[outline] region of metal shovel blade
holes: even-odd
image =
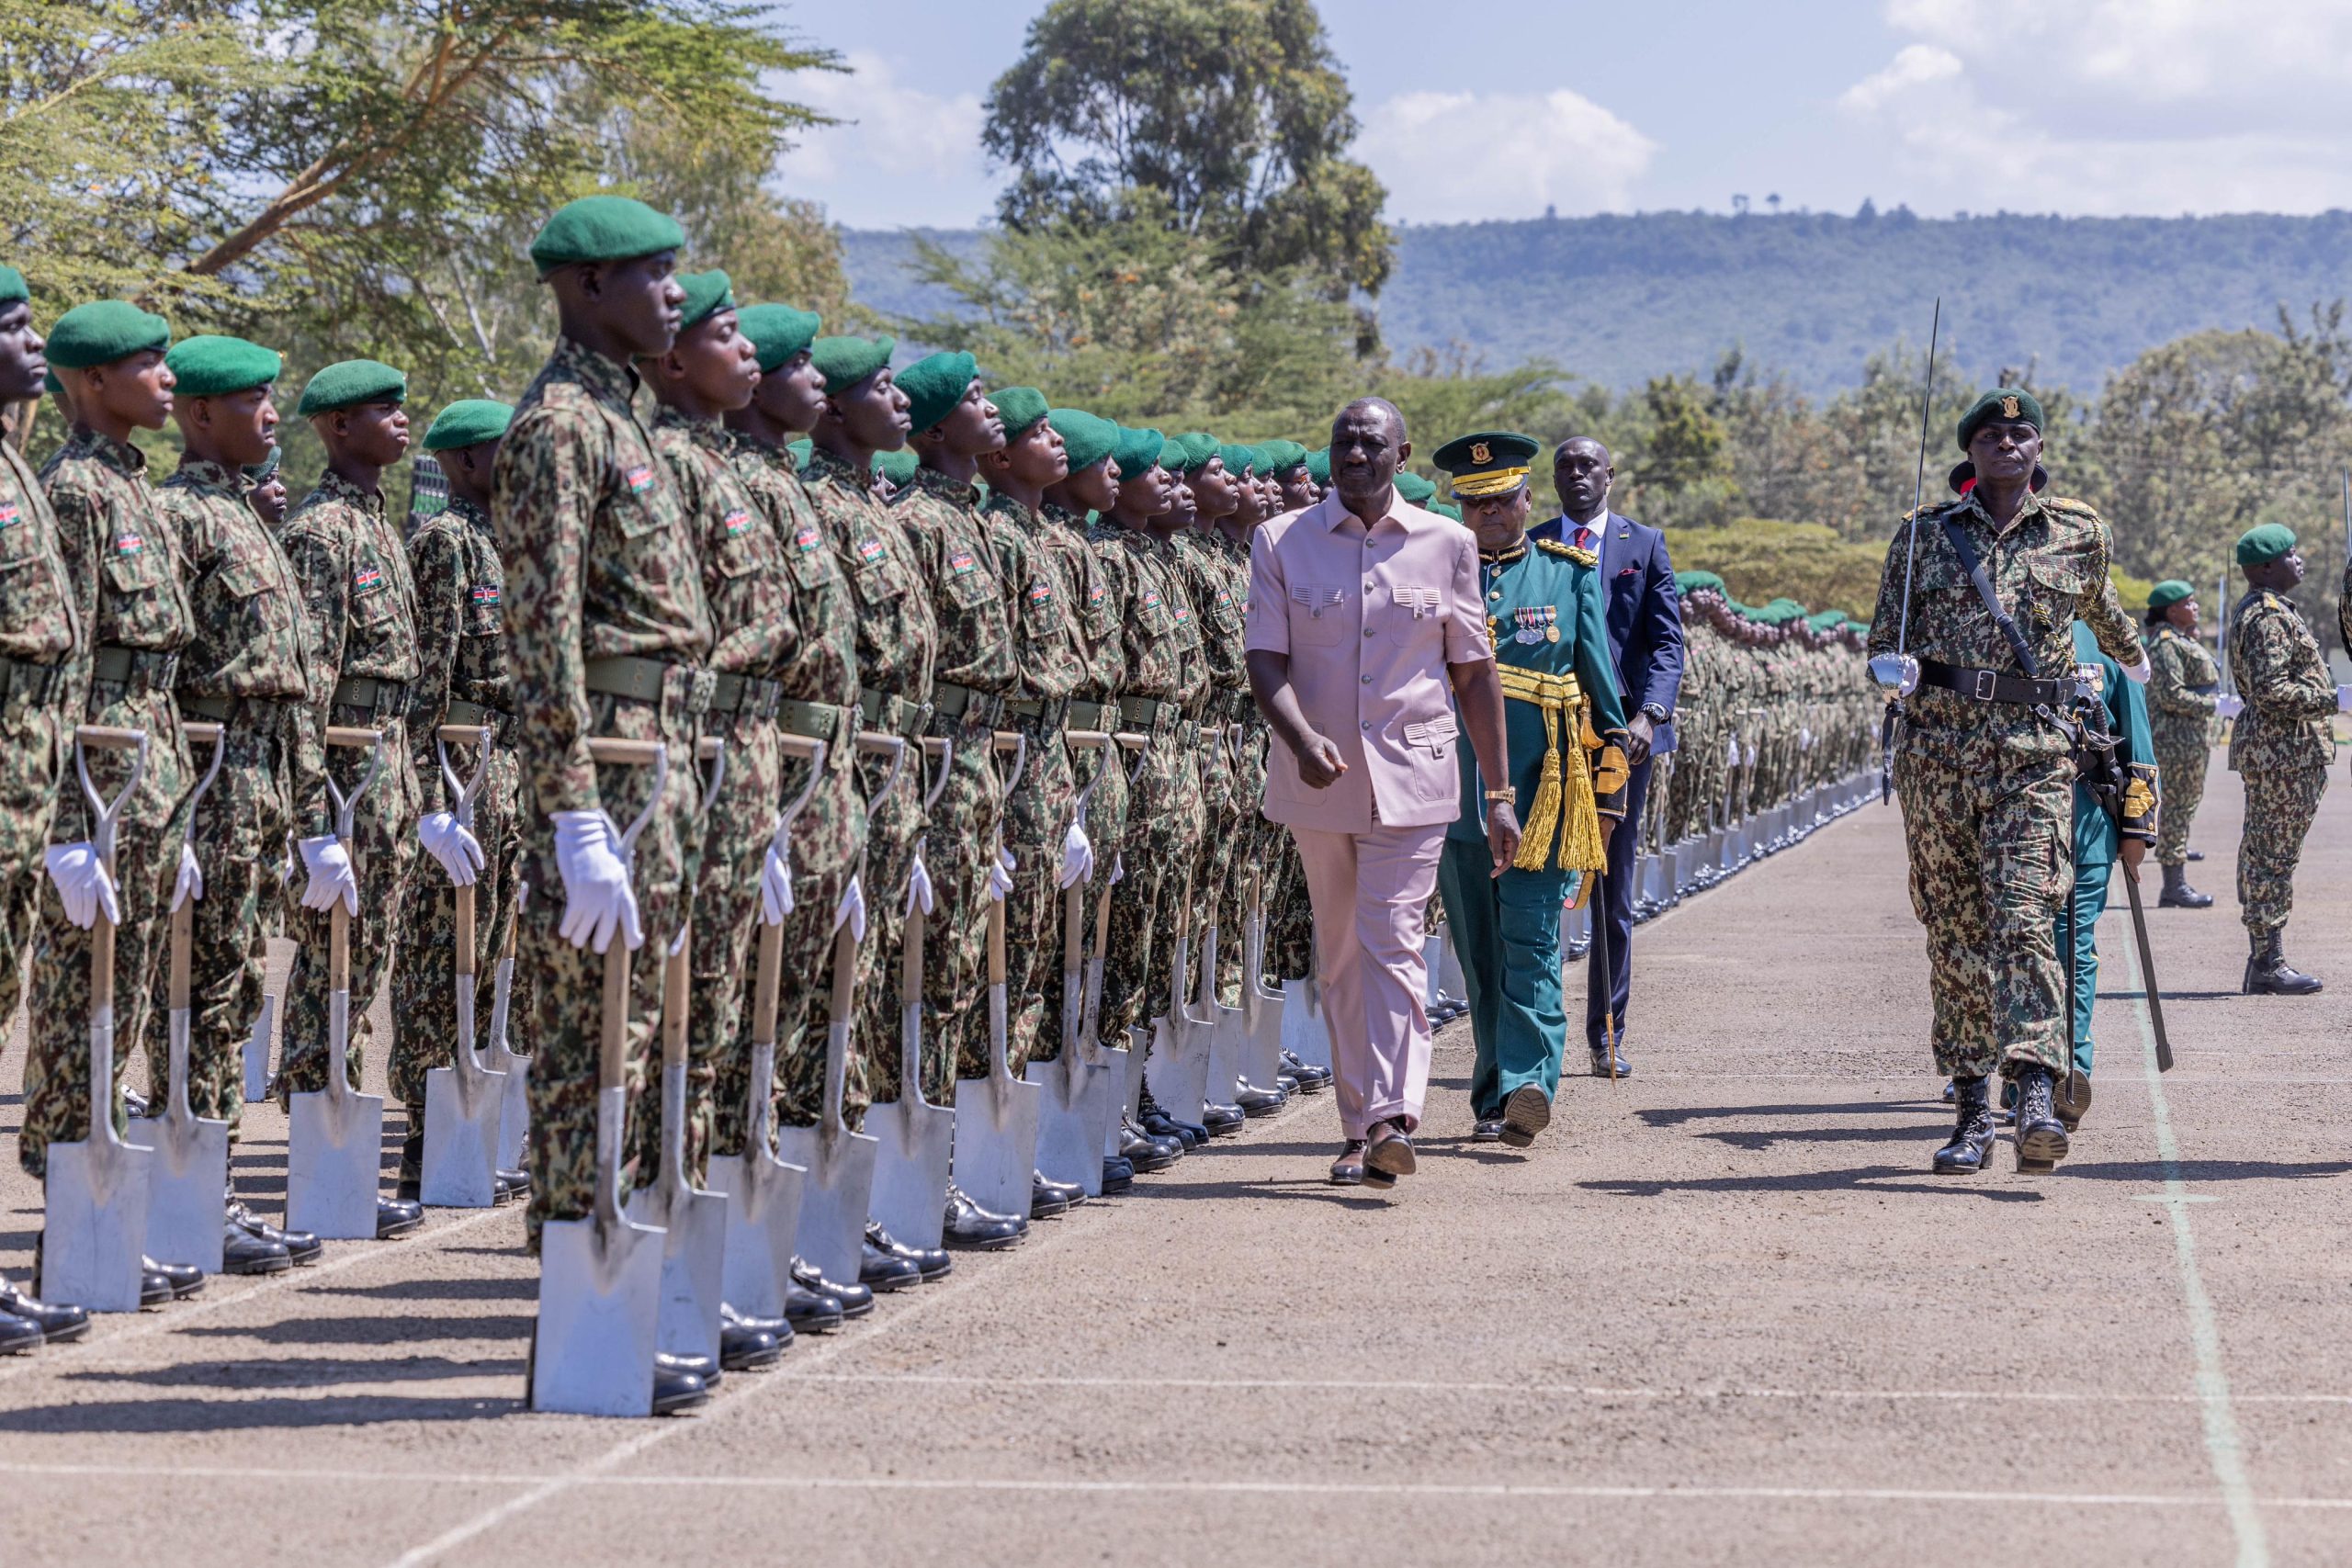
[[[1311,976],[1287,979],[1283,983],[1282,1045],[1308,1066],[1331,1067],[1332,1053],[1315,978]]]
[[[496,964],[487,1068],[503,1077],[494,1161],[495,1168],[516,1169],[523,1167],[523,1144],[528,1122],[526,1078],[529,1058],[513,1053],[509,1038],[514,957],[503,956]]]
[[[540,1289],[532,1359],[530,1405],[536,1411],[616,1416],[650,1416],[662,1271],[663,1235],[621,1214],[612,1190],[627,1090],[617,1086],[599,1092],[598,1128],[599,1190],[595,1213],[585,1219],[546,1223],[542,1229]]]
[[[270,1075],[269,1054],[274,1017],[277,998],[274,994],[265,993],[250,1035],[243,1049],[243,1095],[246,1103],[257,1103],[266,1099]]]
[[[923,1100],[918,1083],[903,1082],[899,1101],[871,1105],[864,1125],[876,1145],[868,1205],[872,1219],[905,1246],[928,1249],[940,1246],[956,1123],[956,1111]]]
[[[152,1150],[120,1140],[111,1120],[112,1068],[112,1010],[101,1007],[93,1016],[93,1112],[90,1134],[83,1141],[49,1145],[40,1289],[44,1297],[104,1312],[139,1311],[150,1198]]]
[[[1140,1120],[1142,1097],[1147,1085],[1146,1067],[1159,1032],[1159,1021],[1156,1021],[1150,1029],[1130,1025],[1126,1031],[1128,1043],[1124,1053],[1127,1058],[1126,1075],[1121,1102],[1127,1116]]]
[[[328,1087],[322,1091],[292,1094],[289,1100],[287,1228],[310,1232],[324,1239],[373,1239],[377,1234],[377,1204],[379,1194],[384,1099],[349,1089],[340,1043],[347,1039],[348,991],[330,993],[330,1036],[338,1047],[328,1054]]]
[[[865,1229],[869,1214],[879,1146],[877,1138],[851,1131],[839,1120],[839,1093],[828,1092],[818,1126],[779,1128],[779,1153],[785,1160],[805,1168],[797,1237],[798,1255],[828,1279],[848,1281],[858,1279]],[[835,1077],[831,1062],[845,1061],[850,1023],[846,1017],[829,1024],[829,1081]],[[933,1200],[944,1221],[944,1184]]]
[[[953,1169],[956,1183],[983,1209],[996,1213],[1026,1216],[1031,1211],[1042,1095],[1035,1084],[1013,1080],[1005,1070],[1001,1043],[1005,1039],[1006,986],[1001,980],[989,986],[991,1041],[999,1043],[989,1076],[957,1080]]]
[[[226,1121],[197,1118],[188,1106],[186,1086],[191,1014],[187,1008],[175,1008],[170,1011],[169,1079],[162,1103],[164,1114],[135,1122],[131,1140],[153,1148],[146,1246],[146,1254],[164,1261],[195,1267],[209,1274],[220,1272],[223,1258],[229,1143]]]
[[[426,1205],[474,1209],[491,1207],[494,1197],[497,1141],[504,1095],[503,1075],[484,1070],[475,1051],[471,975],[463,976],[455,1000],[458,1032],[454,1066],[427,1071],[420,1198]]]
[[[790,1262],[795,1254],[805,1168],[779,1159],[773,1152],[768,1089],[774,1082],[774,1043],[753,1044],[751,1058],[751,1103],[743,1154],[714,1156],[710,1162],[710,1186],[726,1196],[726,1221],[721,1292],[723,1299],[751,1317],[783,1316]]]
[[[631,1221],[664,1232],[657,1319],[657,1349],[668,1354],[718,1356],[719,1340],[727,1207],[725,1194],[695,1188],[684,1167],[685,1065],[665,1066],[662,1081],[663,1145],[661,1177],[653,1185],[632,1191],[627,1203]]]
[[[1089,1196],[1100,1196],[1102,1167],[1102,1111],[1109,1102],[1108,1070],[1073,1058],[1067,1048],[1061,1060],[1028,1063],[1024,1086],[1033,1089],[1038,1108],[1034,1168],[1054,1180],[1080,1184]],[[964,1089],[959,1084],[959,1105]]]
[[[1222,1104],[1232,1103],[1236,1098],[1245,1065],[1248,1037],[1240,1009],[1224,1006],[1217,996],[1216,975],[1219,951],[1218,926],[1209,923],[1200,955],[1197,1017],[1208,1021],[1209,1062],[1204,1087],[1204,1100]]]

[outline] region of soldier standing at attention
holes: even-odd
[[[1507,785],[1525,829],[1513,860],[1499,867],[1492,861],[1485,822],[1487,778],[1475,753],[1459,751],[1462,810],[1446,830],[1438,877],[1450,932],[1464,968],[1476,1050],[1471,1086],[1476,1138],[1525,1148],[1550,1122],[1568,1036],[1561,987],[1560,912],[1572,878],[1605,868],[1609,836],[1625,813],[1626,731],[1594,554],[1554,540],[1528,541],[1530,466],[1541,443],[1519,434],[1488,432],[1457,438],[1439,449],[1432,461],[1450,476],[1477,544],[1485,620],[1502,691],[1508,750]]]
[[[512,599],[529,609],[507,624],[508,658],[516,710],[514,744],[532,806],[526,828],[523,877],[536,891],[523,909],[517,968],[535,971],[528,1238],[535,1251],[542,1223],[586,1217],[594,1205],[603,953],[617,939],[634,948],[677,929],[695,884],[692,820],[700,787],[693,755],[712,679],[699,668],[714,642],[693,536],[674,485],[632,406],[635,359],[666,353],[676,335],[684,293],[672,274],[684,234],[674,220],[630,198],[594,195],[560,208],[532,242],[531,259],[555,295],[560,332],[549,360],[520,400],[493,466],[492,525]],[[626,1066],[630,1100],[642,1100],[662,1020],[662,966],[643,955],[632,964]],[[595,736],[662,742],[672,760],[657,808],[634,849],[634,874],[620,859],[618,830],[649,803],[653,769],[597,766],[585,744]],[[661,1358],[654,1371],[654,1413],[671,1414],[707,1401],[703,1371]]]
[[[413,1201],[420,1196],[426,1073],[452,1064],[456,1040],[456,886],[474,886],[481,918],[475,928],[476,1017],[487,1019],[493,1000],[495,967],[520,897],[515,873],[521,847],[520,774],[512,747],[513,701],[503,629],[504,578],[490,522],[491,483],[496,451],[514,412],[509,404],[484,399],[451,402],[437,414],[423,439],[447,480],[447,506],[424,523],[407,544],[416,593],[419,673],[409,719],[421,805],[419,840],[438,864],[410,878],[401,928],[405,939],[391,980],[397,1026],[387,1066],[388,1085],[403,1104],[409,1130],[402,1146],[396,1197]],[[491,730],[483,785],[476,796],[472,830],[458,826],[435,744],[443,724]],[[494,1173],[499,1201],[527,1192],[528,1178],[515,1170]],[[471,743],[448,747],[452,765],[466,779],[481,756]],[[509,1016],[528,1019],[530,976],[517,972]]]
[[[2212,655],[2199,639],[2199,607],[2191,584],[2177,579],[2157,583],[2149,595],[2146,645],[2152,670],[2146,702],[2155,756],[2161,773],[2163,809],[2156,854],[2163,874],[2160,906],[2193,908],[2210,908],[2213,897],[2188,885],[2185,874],[2190,827],[2202,795],[2210,758],[2211,728],[2217,711],[2219,675]]]
[[[1887,558],[1869,644],[1882,684],[1907,698],[1894,771],[1904,810],[1914,909],[1927,929],[1937,1071],[1956,1079],[1957,1130],[1933,1161],[1937,1172],[1979,1171],[1996,1136],[1986,1079],[1997,1069],[2018,1083],[2017,1145],[2019,1164],[2046,1165],[2067,1154],[2067,1135],[2053,1109],[2054,1079],[2069,1066],[2068,996],[2056,936],[2070,865],[2075,740],[2063,716],[2072,690],[2073,622],[2079,617],[2130,679],[2145,681],[2148,662],[2109,579],[2110,531],[2087,504],[2041,496],[2041,406],[2029,391],[2003,388],[1980,397],[1957,427],[1967,457],[1952,482],[1976,481],[1959,501],[1926,508],[1904,524]],[[1910,649],[1897,666],[1896,637],[1907,620]]]
[[[242,471],[252,487],[247,498],[251,510],[271,532],[273,536],[289,510],[290,499],[282,469],[282,450],[273,443],[266,457],[254,464],[243,466]],[[275,411],[273,406],[273,429],[275,424]]]
[[[2238,541],[2235,556],[2250,589],[2231,614],[2230,658],[2245,704],[2230,744],[2228,766],[2245,779],[2245,806],[2236,887],[2251,950],[2242,985],[2243,993],[2297,996],[2319,992],[2322,981],[2289,967],[2282,954],[2282,935],[2292,904],[2292,880],[2302,845],[2326,786],[2326,769],[2333,757],[2332,715],[2346,710],[2352,688],[2332,687],[2316,638],[2287,596],[2302,580],[2305,571],[2293,532],[2279,524],[2267,524],[2249,530]]]

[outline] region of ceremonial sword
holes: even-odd
[[[1907,520],[1905,586],[1898,624],[1898,646],[1894,654],[1872,656],[1868,666],[1871,677],[1889,694],[1882,728],[1882,804],[1891,799],[1892,741],[1902,713],[1902,699],[1915,690],[1921,676],[1917,661],[1907,654],[1907,629],[1916,560],[1917,521],[1924,503],[1924,472],[1940,320],[1940,297],[1935,302],[1922,407],[1917,464],[1915,475],[1915,503]]]

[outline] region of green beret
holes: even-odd
[[[1816,631],[1831,631],[1841,626],[1847,618],[1845,612],[1838,610],[1826,610],[1807,617],[1808,625]]]
[[[257,485],[265,484],[279,471],[283,449],[277,445],[273,445],[262,463],[244,466],[242,470],[245,477]]]
[[[1450,503],[1433,502],[1425,509],[1435,514],[1444,516],[1458,523],[1465,522],[1463,510],[1459,506]]]
[[[786,444],[786,449],[793,457],[797,469],[805,471],[811,462],[813,454],[813,441],[806,436]]]
[[[731,292],[731,280],[724,270],[713,269],[708,271],[678,274],[675,280],[684,292],[680,326],[682,332],[697,324],[722,310],[733,310],[737,307]]]
[[[1453,478],[1453,491],[1456,496],[1476,498],[1510,494],[1525,483],[1534,457],[1542,446],[1533,437],[1509,432],[1482,432],[1455,438],[1441,446],[1430,461]]]
[[[208,397],[239,393],[275,381],[283,369],[280,355],[237,336],[199,335],[182,340],[169,350],[164,360],[175,377],[177,396]]]
[[[510,404],[492,400],[471,399],[452,402],[438,412],[424,434],[423,445],[425,451],[438,451],[471,446],[501,437],[510,425],[514,411]]]
[[[1309,453],[1305,459],[1309,479],[1319,486],[1329,487],[1331,482],[1330,457],[1328,446]]]
[[[1121,436],[1120,428],[1113,422],[1081,410],[1056,409],[1049,412],[1048,421],[1064,441],[1069,472],[1074,474],[1097,465],[1116,453]]]
[[[53,397],[62,396],[64,392],[63,385],[57,378],[54,368],[51,368],[44,371],[43,385],[45,392]]]
[[[1677,571],[1675,578],[1679,592],[1685,595],[1699,592],[1711,592],[1720,595],[1725,592],[1726,586],[1721,575],[1702,570]]]
[[[1398,496],[1408,503],[1417,506],[1422,506],[1434,497],[1437,489],[1433,482],[1409,470],[1400,469],[1396,473],[1393,482],[1394,488]]]
[[[1267,475],[1277,475],[1305,465],[1308,458],[1307,450],[1299,443],[1287,440],[1279,440],[1262,445],[1260,448],[1261,464],[1258,472]]]
[[[892,337],[867,338],[847,335],[818,337],[810,346],[811,359],[822,377],[827,393],[846,392],[887,367],[896,345]]]
[[[1182,450],[1182,458],[1176,468],[1188,474],[1202,470],[1211,459],[1222,457],[1222,443],[1214,435],[1202,432],[1193,432],[1178,435],[1172,439]]]
[[[1190,461],[1191,450],[1179,436],[1166,439],[1160,451],[1159,461],[1161,467],[1173,476],[1182,477],[1186,470],[1185,466]]]
[[[27,283],[19,269],[0,264],[0,304],[14,302],[28,302],[29,297]]]
[[[2245,532],[2237,542],[2235,553],[2237,562],[2242,566],[2266,565],[2296,548],[2298,540],[2292,530],[2282,525],[2272,523],[2258,525]]]
[[[920,466],[918,456],[909,447],[898,451],[876,454],[873,470],[888,480],[896,489],[903,489],[913,481]]]
[[[2166,609],[2193,596],[2196,589],[2187,581],[2176,579],[2160,581],[2151,590],[2148,599],[2148,608],[2154,612]]]
[[[966,396],[977,374],[976,359],[969,352],[935,353],[908,366],[894,374],[894,385],[910,398],[911,430],[918,434],[930,430],[949,416]]]
[[[2003,388],[1984,393],[1961,420],[1958,428],[1958,444],[1965,452],[1975,431],[1984,424],[1996,418],[2009,421],[2023,420],[2039,432],[2045,428],[2043,409],[2033,394],[2020,389]]]
[[[76,306],[59,318],[48,334],[47,358],[51,364],[64,368],[83,368],[107,365],[145,351],[167,349],[171,331],[164,319],[123,300],[105,300]]]
[[[1251,446],[1233,444],[1220,444],[1217,454],[1222,459],[1227,472],[1238,478],[1253,471],[1258,465],[1258,449]]]
[[[1140,477],[1160,463],[1163,450],[1168,444],[1160,432],[1154,429],[1130,429],[1122,427],[1113,453],[1124,480]]]
[[[1035,388],[1011,387],[995,390],[989,395],[1001,419],[1008,442],[1019,439],[1049,415],[1049,406],[1043,393]]]
[[[685,235],[674,220],[639,200],[604,194],[580,198],[564,205],[549,217],[529,246],[529,254],[542,278],[561,266],[578,264],[630,259],[682,247]]]
[[[762,374],[772,372],[797,355],[810,350],[822,321],[818,314],[786,305],[768,303],[738,308],[738,330],[752,342]]]
[[[310,417],[376,401],[403,402],[405,396],[405,374],[389,366],[371,359],[353,359],[327,366],[313,375],[301,394],[297,410],[299,416]]]

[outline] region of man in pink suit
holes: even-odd
[[[1333,1182],[1386,1187],[1416,1168],[1408,1134],[1418,1127],[1430,1065],[1422,920],[1436,878],[1445,829],[1459,814],[1456,746],[1465,727],[1484,778],[1508,778],[1503,701],[1486,626],[1475,537],[1464,525],[1402,502],[1391,483],[1411,449],[1401,413],[1382,399],[1362,399],[1342,411],[1332,428],[1330,491],[1321,502],[1263,525],[1253,539],[1246,646],[1251,691],[1273,734],[1263,813],[1291,829],[1301,853],[1312,904],[1321,999],[1331,1041],[1345,1148],[1330,1170]],[[1490,791],[1484,817],[1493,865],[1510,865],[1521,835],[1510,790]]]

